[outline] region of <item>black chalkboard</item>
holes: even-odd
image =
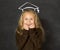
[[[22,12],[17,9],[20,5],[21,5],[26,2],[30,2],[36,5],[40,8],[40,13],[38,14],[40,18],[43,28],[44,26],[46,40],[44,44],[43,45],[43,50],[60,50],[60,6],[59,8],[60,4],[59,0],[0,0],[0,50],[17,50],[15,36],[15,28],[16,30],[18,20],[21,13]]]

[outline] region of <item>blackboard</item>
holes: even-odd
[[[43,45],[43,50],[60,50],[60,6],[59,8],[60,4],[59,0],[0,0],[0,50],[17,50],[15,36],[15,30],[17,26],[17,21],[18,23],[19,16],[21,13],[22,12],[18,10],[18,7],[24,3],[26,2],[30,2],[36,5],[40,8],[40,13],[38,14],[40,18],[43,28],[44,26],[46,40],[44,44]]]

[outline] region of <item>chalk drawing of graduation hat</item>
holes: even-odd
[[[38,12],[39,14],[40,9],[39,11],[39,7],[31,3],[27,2],[23,4],[19,7],[17,8],[20,10],[24,11],[26,9],[33,9],[33,10]]]

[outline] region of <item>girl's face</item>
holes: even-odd
[[[23,24],[30,26],[30,25],[34,25],[35,24],[34,21],[34,14],[33,14],[29,12],[25,12],[23,16]]]

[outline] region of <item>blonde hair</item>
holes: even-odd
[[[26,9],[28,10],[24,10],[21,15],[19,19],[17,29],[16,27],[16,32],[20,34],[21,34],[21,30],[23,30],[23,17],[24,13],[29,12],[33,14],[34,15],[35,23],[36,28],[40,28],[42,32],[43,36],[44,39],[44,30],[41,23],[39,18],[36,12],[30,9]]]

